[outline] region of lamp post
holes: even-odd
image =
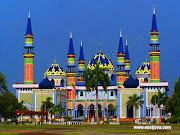
[[[159,109],[159,124],[162,124],[161,119],[161,112],[162,108],[160,106]]]
[[[90,110],[88,106],[88,123],[86,124],[90,125],[89,116],[90,118],[89,114],[90,116]]]
[[[152,112],[153,110],[153,105],[151,103],[150,107],[151,106],[150,110],[151,108],[151,115],[150,113],[151,117],[151,122],[153,118]]]
[[[104,121],[107,121],[106,114],[107,108],[103,109],[105,110],[105,114]]]

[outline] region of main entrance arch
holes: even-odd
[[[132,105],[129,109],[127,104],[126,108],[127,112],[127,118],[133,118],[134,114],[133,110],[134,110]]]

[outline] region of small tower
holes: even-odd
[[[79,83],[82,82],[84,82],[85,81],[83,77],[81,76],[83,76],[83,72],[85,69],[85,62],[83,50],[82,38],[81,40],[80,53],[79,58],[78,65],[79,63],[78,70],[78,77],[77,78]]]
[[[150,32],[151,39],[151,43],[149,44],[151,48],[149,51],[150,59],[150,67],[151,71],[150,80],[152,82],[159,82],[160,80],[160,71],[159,62],[160,50],[158,50],[158,48],[160,44],[158,42],[158,37],[159,33],[157,28],[156,17],[155,12],[155,8],[154,6],[153,13],[152,24],[152,28]]]
[[[127,39],[126,37],[125,53],[125,59],[124,64],[125,62],[125,67],[126,77],[125,75],[126,80],[129,78],[130,74],[130,64],[129,53],[127,43],[128,45]]]
[[[120,29],[120,34],[119,47],[117,55],[117,73],[116,71],[117,79],[117,86],[123,86],[123,84],[125,80],[125,75],[126,73],[124,69],[125,68],[124,59],[125,55],[123,47],[122,32]]]
[[[24,84],[32,84],[34,83],[33,76],[33,62],[35,54],[33,52],[33,47],[34,49],[33,42],[33,37],[31,25],[30,11],[29,9],[28,21],[27,26],[27,30],[25,36],[25,47],[24,45],[25,51],[23,55],[24,57]]]
[[[72,31],[70,31],[70,35],[69,50],[67,55],[68,61],[68,62],[67,66],[68,70],[66,74],[67,76],[67,86],[75,86],[76,84],[76,79],[75,64],[75,57],[73,44],[72,35]],[[75,99],[75,93],[72,89],[68,94],[70,95],[68,97],[72,99]]]

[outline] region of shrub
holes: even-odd
[[[154,118],[153,121],[152,120],[151,124],[156,124],[157,122]]]
[[[162,117],[161,122],[165,123],[166,121],[164,117],[163,119]]]
[[[84,118],[83,121],[83,122],[87,122],[88,120],[88,118]]]
[[[12,124],[12,121],[5,121],[4,124]]]
[[[67,116],[66,121],[72,121],[72,117],[68,117]]]
[[[169,118],[168,117],[167,122],[172,123],[176,123],[180,122],[180,118]]]
[[[17,119],[12,119],[12,121],[11,119],[12,123],[17,123]]]
[[[103,124],[109,124],[109,121],[104,121]]]

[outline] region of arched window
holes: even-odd
[[[64,79],[62,79],[61,82],[60,86],[63,87],[64,87]]]
[[[80,94],[80,96],[83,96],[83,91],[81,91]]]
[[[112,96],[114,96],[114,92],[112,90],[110,94]]]

